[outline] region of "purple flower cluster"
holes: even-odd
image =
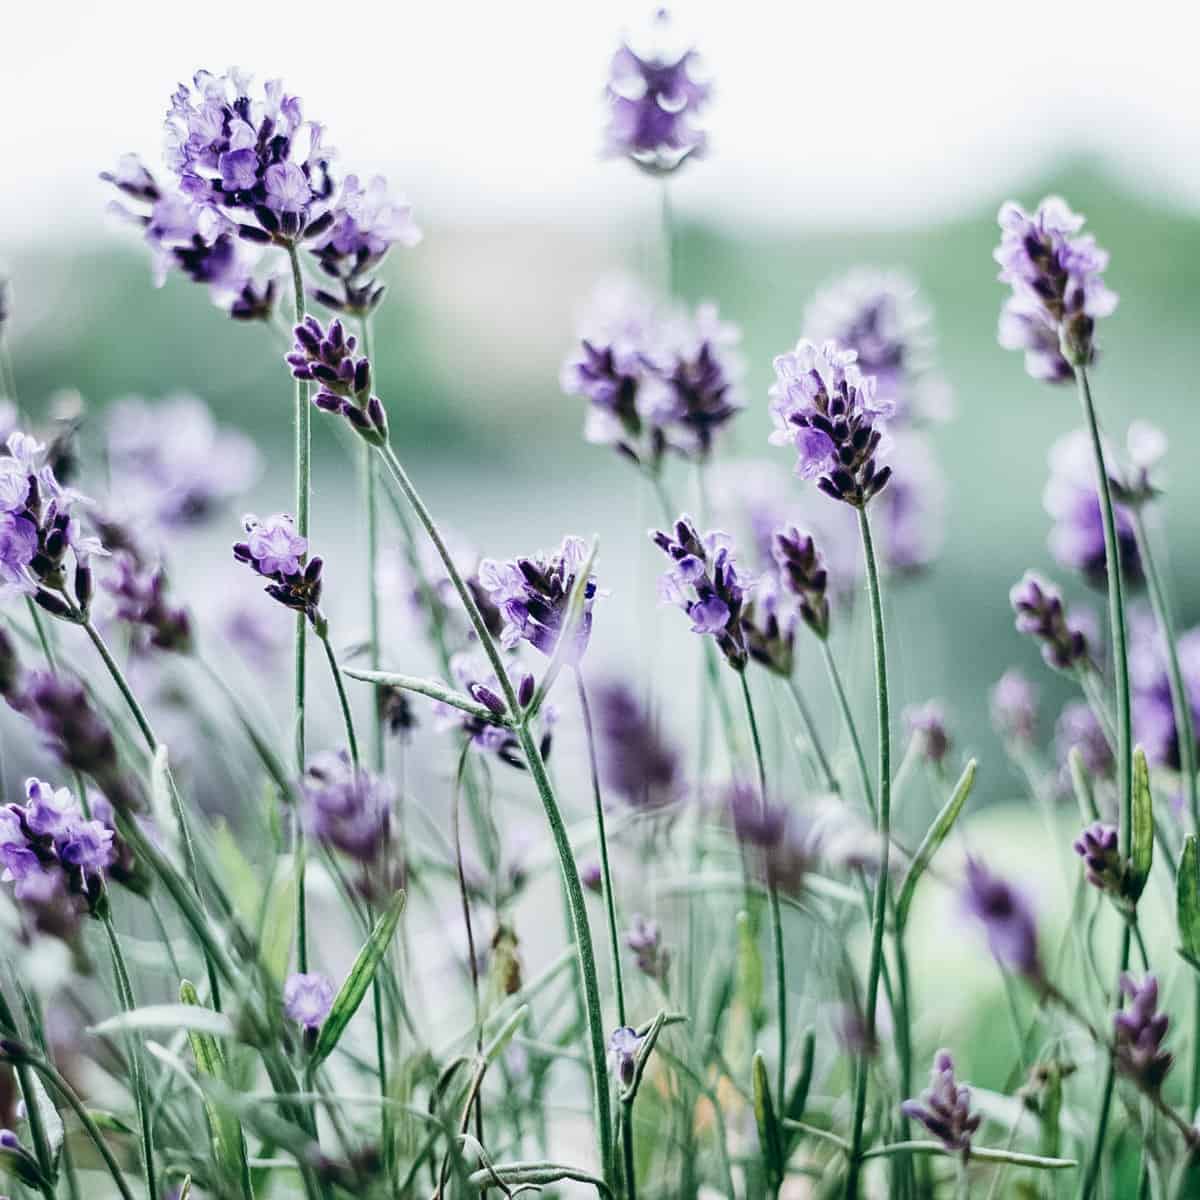
[[[323,560],[317,556],[306,562],[308,540],[296,533],[293,518],[287,514],[277,514],[262,520],[250,513],[242,522],[248,538],[233,545],[234,558],[250,566],[255,572],[271,581],[264,590],[277,601],[289,608],[305,614],[319,632],[324,628],[324,618],[319,606],[322,589]]]
[[[1125,875],[1124,864],[1118,849],[1118,831],[1115,826],[1098,821],[1084,829],[1073,845],[1075,852],[1083,859],[1087,881],[1099,890],[1118,896],[1122,893]]]
[[[554,656],[567,612],[569,599],[588,557],[587,545],[580,537],[567,536],[556,552],[502,562],[491,559],[481,560],[478,571],[479,581],[491,604],[502,616],[501,642],[509,650],[524,640],[547,657]],[[595,578],[590,576],[584,583],[584,609],[572,644],[567,650],[567,661],[575,665],[581,661],[590,639],[593,606],[597,593]]]
[[[1069,701],[1063,708],[1056,723],[1054,736],[1057,759],[1064,773],[1068,771],[1068,758],[1072,749],[1077,750],[1088,773],[1094,778],[1111,778],[1115,767],[1113,751],[1103,728],[1089,704],[1081,700]]]
[[[171,531],[200,523],[252,486],[261,472],[261,459],[252,441],[239,431],[217,425],[205,403],[192,395],[173,395],[154,405],[134,396],[112,406],[107,418],[106,444],[112,476],[119,481],[116,500],[121,510]]]
[[[620,797],[632,808],[639,811],[652,811],[671,803],[678,795],[679,759],[677,751],[664,740],[657,723],[642,705],[632,689],[626,683],[610,683],[597,689],[595,703],[601,774],[607,789]]]
[[[748,580],[740,575],[735,565],[729,539],[725,534],[713,531],[701,536],[688,516],[682,515],[676,523],[672,532],[652,531],[651,539],[673,562],[673,567],[661,577],[659,589],[661,599],[682,609],[690,617],[692,632],[713,637],[728,663],[740,673],[749,659],[742,619],[742,612]]]
[[[1119,298],[1105,285],[1102,275],[1108,264],[1109,254],[1098,246],[1092,236],[1080,234],[1085,218],[1072,212],[1060,197],[1046,197],[1032,214],[1011,201],[1003,205],[998,216],[1002,239],[993,256],[1000,266],[999,281],[1011,285],[1013,293],[1000,314],[999,341],[1004,348],[1023,350],[1028,373],[1035,378],[1060,383],[1073,377],[1074,368],[1092,363],[1095,352],[1093,339],[1096,320],[1111,315]]]
[[[728,791],[728,806],[735,836],[753,855],[764,882],[790,895],[798,895],[803,891],[807,874],[814,863],[816,848],[815,834],[789,806],[763,801],[756,788],[743,781],[735,781]]]
[[[620,1027],[613,1032],[608,1043],[608,1051],[610,1068],[622,1087],[629,1088],[634,1081],[636,1071],[637,1057],[643,1041],[632,1027]]]
[[[637,967],[645,975],[665,985],[670,967],[670,951],[664,946],[661,927],[656,920],[646,918],[640,914],[634,914],[631,926],[625,933],[625,943],[634,954]]]
[[[1139,984],[1126,972],[1120,978],[1120,989],[1130,1002],[1128,1007],[1119,1011],[1113,1017],[1116,1063],[1121,1071],[1147,1090],[1158,1091],[1174,1063],[1172,1054],[1162,1048],[1169,1024],[1169,1016],[1158,1011],[1158,983],[1154,974],[1147,974]]]
[[[372,378],[371,364],[366,357],[356,356],[357,338],[346,333],[341,321],[336,319],[325,330],[311,314],[294,327],[295,347],[285,358],[296,379],[317,383],[318,389],[312,398],[316,408],[341,415],[356,433],[373,445],[383,445],[388,440],[388,425],[382,402],[371,392]]]
[[[1040,643],[1043,657],[1047,664],[1058,670],[1070,671],[1087,665],[1089,660],[1088,641],[1083,629],[1069,618],[1059,590],[1034,572],[1028,571],[1010,591],[1010,601],[1016,614],[1016,627],[1019,632],[1029,634]]]
[[[129,551],[118,551],[113,558],[114,572],[103,580],[103,586],[114,601],[114,616],[137,632],[145,635],[152,647],[187,654],[193,648],[191,621],[187,611],[168,602],[166,573],[163,565],[149,566]]]
[[[824,558],[811,533],[803,533],[793,525],[774,531],[771,540],[771,554],[778,567],[780,583],[796,600],[800,617],[809,628],[823,641],[828,636],[830,613],[827,593],[829,580]]]
[[[301,782],[304,801],[303,818],[306,831],[315,840],[355,861],[363,868],[362,889],[366,895],[385,894],[389,883],[379,874],[386,869],[392,816],[392,792],[389,784],[366,769],[354,766],[345,751],[320,753],[309,760]]]
[[[610,155],[630,158],[638,166],[655,173],[668,173],[678,168],[686,159],[703,154],[708,139],[695,123],[711,96],[711,85],[700,76],[698,55],[694,49],[669,46],[674,39],[666,11],[659,9],[646,46],[635,46],[627,39],[613,56],[606,91],[609,119],[605,134],[605,150]]]
[[[733,350],[740,336],[734,327],[720,321],[715,305],[701,304],[692,316],[682,312],[662,312],[638,286],[622,282],[601,287],[582,326],[580,351],[568,359],[560,375],[564,393],[585,398],[589,405],[584,435],[592,443],[610,445],[640,465],[656,472],[666,452],[703,461],[710,455],[715,436],[743,407],[737,384],[742,365]]]
[[[793,352],[777,356],[774,361],[776,381],[770,390],[770,408],[775,427],[770,439],[773,444],[793,446],[798,452],[796,471],[803,479],[817,478],[818,487],[830,497],[860,508],[885,487],[891,475],[891,467],[877,467],[876,459],[883,437],[883,420],[892,413],[891,401],[878,397],[874,377],[863,375],[856,364],[856,354],[828,341],[819,347],[802,338]]]
[[[1036,736],[1037,720],[1037,689],[1022,672],[1015,668],[1010,668],[1002,676],[990,692],[990,706],[993,725],[1002,738],[1009,742],[1023,744],[1031,743]]]
[[[1044,978],[1038,952],[1037,929],[1032,909],[1024,896],[1005,880],[993,873],[978,859],[969,857],[966,868],[964,900],[967,911],[982,923],[992,953],[1002,964],[1036,982]]]
[[[774,574],[759,576],[746,591],[741,620],[746,647],[750,657],[774,673],[784,678],[790,678],[793,670],[795,634],[799,619],[798,608],[791,595],[781,585]]]
[[[981,1115],[971,1112],[970,1089],[956,1082],[953,1060],[948,1050],[941,1049],[935,1055],[930,1075],[930,1084],[918,1100],[911,1099],[901,1102],[901,1111],[905,1116],[919,1122],[942,1143],[948,1152],[966,1154],[970,1152],[971,1138],[983,1122]]]
[[[309,1032],[319,1029],[331,1010],[334,997],[333,983],[324,975],[317,973],[293,973],[285,983],[283,993],[284,1012],[288,1019],[301,1026],[304,1031]]]

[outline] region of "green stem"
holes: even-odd
[[[787,996],[785,965],[785,951],[779,895],[774,878],[769,876],[767,882],[772,926],[779,1042],[776,1090],[779,1105],[786,1105],[786,1087],[787,1073],[786,1066],[788,1039]],[[746,672],[742,670],[739,674],[757,767],[761,804],[765,812],[768,803],[767,776],[761,740]]]
[[[890,847],[890,722],[885,633],[878,572],[870,526],[865,507],[858,510],[873,628],[877,702],[878,742],[878,800],[876,815],[880,860],[877,874],[865,1003],[866,1049],[860,1057],[856,1071],[851,1146],[845,1193],[848,1200],[858,1195],[868,1082],[870,1048],[875,1042],[877,996],[883,955]]]
[[[840,795],[840,785],[824,749],[813,717],[794,678],[790,675],[787,679],[788,691],[792,697],[809,742],[816,758],[827,787],[833,794]]]
[[[864,799],[873,815],[875,811],[874,790],[857,726],[841,676],[828,641],[823,639],[821,643],[823,655],[830,681],[833,688],[852,747],[864,793]]]
[[[376,462],[370,446],[364,442],[360,452],[367,526],[367,574],[366,583],[368,603],[368,659],[371,670],[381,669],[381,623],[378,572],[379,538],[379,518],[378,477]],[[386,749],[384,719],[376,695],[373,710],[373,760],[376,771],[382,772],[386,764]],[[369,315],[363,315],[360,324],[363,354],[369,360],[373,360],[372,329]]]
[[[128,1037],[131,1083],[139,1118],[143,1164],[149,1200],[158,1200],[153,1142],[152,1124],[142,1048],[135,1033]],[[136,1010],[137,1004],[119,940],[110,912],[104,911],[103,922],[109,943],[118,996],[123,1009],[127,1014]]]
[[[294,457],[296,529],[299,536],[307,538],[309,533],[311,457],[311,412],[306,381],[294,380]],[[307,619],[303,613],[296,613],[294,642],[294,743],[296,771],[302,775],[306,764],[306,675]],[[303,832],[298,816],[293,813],[296,863],[297,931],[297,966],[301,973],[308,972],[308,935],[306,889],[306,856],[303,844]],[[303,273],[297,248],[289,245],[288,252],[293,284],[295,325],[304,320],[306,310]]]
[[[349,751],[354,768],[358,770],[360,766],[360,754],[351,707],[345,687],[344,679],[327,633],[326,632],[319,635],[335,685],[346,734]]]
[[[633,1138],[632,1102],[621,1102],[621,1137],[622,1143],[625,1186],[625,1200],[636,1200],[637,1191],[636,1184],[636,1168]]]

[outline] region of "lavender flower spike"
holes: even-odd
[[[322,1025],[330,1011],[334,997],[334,989],[331,981],[324,975],[317,973],[294,973],[286,980],[283,993],[284,1010],[287,1017],[298,1024],[306,1031],[314,1031]]]
[[[779,569],[781,585],[797,599],[801,618],[822,641],[827,638],[829,630],[828,575],[823,558],[811,534],[801,532],[794,525],[774,532],[771,541],[772,555]]]
[[[1087,881],[1098,889],[1116,896],[1120,895],[1123,890],[1125,871],[1118,847],[1118,832],[1115,826],[1098,821],[1083,830],[1073,845],[1075,852],[1083,859]]]
[[[314,382],[318,385],[312,401],[318,409],[341,415],[356,433],[372,445],[381,446],[388,441],[388,426],[382,402],[371,392],[372,378],[371,364],[366,357],[356,356],[357,338],[346,333],[341,321],[335,319],[326,329],[310,314],[294,328],[295,346],[285,358],[295,379]]]
[[[1032,214],[1010,201],[1000,209],[1001,242],[994,255],[1001,268],[998,278],[1014,290],[1001,316],[1000,341],[1005,348],[1025,350],[1028,373],[1037,378],[1058,382],[1071,378],[1072,368],[1092,363],[1095,352],[1093,337],[1096,320],[1112,314],[1119,297],[1105,286],[1102,275],[1108,264],[1109,254],[1098,246],[1092,236],[1080,234],[1085,218],[1072,212],[1060,197],[1046,197]]]
[[[1149,1091],[1158,1091],[1174,1063],[1172,1054],[1162,1048],[1169,1024],[1168,1015],[1158,1012],[1158,983],[1154,974],[1147,974],[1139,984],[1126,972],[1120,978],[1120,989],[1130,1001],[1129,1007],[1114,1014],[1115,1058],[1120,1070]]]
[[[1020,632],[1029,634],[1041,643],[1042,655],[1047,664],[1059,670],[1068,671],[1086,665],[1089,660],[1087,639],[1083,631],[1069,621],[1059,590],[1034,572],[1028,571],[1010,591],[1010,600],[1016,615],[1016,628]]]
[[[567,614],[568,602],[578,576],[588,559],[588,548],[583,539],[571,536],[564,539],[558,551],[551,555],[540,553],[535,558],[523,557],[507,562],[485,559],[479,564],[479,579],[488,598],[503,616],[502,645],[511,649],[524,639],[547,657],[554,655]],[[593,606],[597,591],[594,576],[584,582],[584,612],[575,637],[575,644],[569,647],[569,662],[578,663],[586,650],[591,631]]]
[[[967,860],[964,900],[967,910],[983,924],[992,954],[1003,964],[1034,982],[1040,982],[1044,977],[1038,952],[1036,923],[1027,899],[1006,881],[993,873],[977,858]]]
[[[746,589],[750,581],[739,575],[733,559],[729,538],[718,531],[700,536],[688,515],[681,515],[671,533],[651,531],[651,539],[676,565],[660,579],[660,599],[682,609],[692,621],[692,631],[713,637],[729,664],[737,671],[744,671],[748,660],[748,650],[741,618]]]
[[[631,688],[623,683],[610,683],[597,688],[595,702],[601,772],[607,789],[622,798],[636,811],[650,811],[668,804],[676,797],[678,787],[679,757],[674,747],[665,742],[657,725]]]
[[[606,151],[611,155],[628,157],[638,166],[655,173],[670,173],[689,158],[703,154],[708,139],[693,123],[710,99],[711,85],[699,78],[698,57],[692,48],[669,47],[671,30],[667,11],[661,8],[656,15],[649,46],[636,48],[627,39],[613,57],[606,93],[610,119],[605,133]]]
[[[306,615],[320,635],[325,625],[325,619],[319,607],[322,589],[323,560],[317,556],[306,562],[308,540],[296,533],[293,518],[288,514],[277,514],[262,520],[249,513],[242,522],[248,538],[233,545],[234,558],[250,566],[256,573],[271,581],[265,589],[268,594],[285,606]]]
[[[953,1061],[949,1051],[941,1049],[935,1055],[930,1075],[930,1085],[922,1094],[919,1100],[911,1099],[903,1101],[900,1107],[904,1115],[919,1122],[942,1142],[947,1151],[953,1153],[969,1154],[972,1136],[982,1124],[982,1115],[971,1112],[969,1088],[956,1082]]]
[[[770,390],[770,412],[776,428],[769,438],[773,444],[794,446],[799,455],[795,471],[804,479],[816,478],[820,489],[832,498],[860,508],[883,489],[891,475],[891,467],[877,467],[876,458],[883,440],[883,421],[894,411],[892,401],[877,396],[875,377],[863,375],[856,363],[856,352],[843,350],[830,341],[819,347],[803,338],[792,352],[777,356],[774,362],[776,381]]]

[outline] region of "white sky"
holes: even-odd
[[[124,0],[101,4],[55,0],[0,0],[4,36],[0,51],[0,253],[68,231],[87,238],[103,229],[106,194],[94,174],[131,148],[158,162],[162,116],[173,85],[201,65],[218,71],[235,62],[262,78],[281,74],[342,153],[343,169],[386,173],[427,223],[527,220],[605,224],[646,203],[647,190],[634,171],[596,158],[603,115],[598,97],[619,30],[647,14],[647,4],[414,0],[383,3]],[[737,221],[919,222],[1023,181],[1064,150],[1100,152],[1120,164],[1136,182],[1175,203],[1200,203],[1200,74],[1194,68],[1199,6],[1183,2],[970,2],[808,3],[785,0],[678,0],[672,9],[703,51],[718,88],[710,113],[712,152],[677,188],[677,204]]]

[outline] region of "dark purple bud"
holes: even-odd
[[[313,396],[313,403],[318,409],[328,412],[338,412],[342,410],[343,402],[341,398],[328,391],[320,390]]]
[[[61,599],[43,588],[39,588],[33,597],[37,604],[52,615],[61,619],[73,619],[73,615],[69,606]]]
[[[506,712],[505,702],[494,692],[484,685],[476,682],[471,684],[469,688],[470,695],[478,702],[482,704],[498,716],[504,716]]]
[[[385,441],[388,434],[388,424],[385,409],[380,399],[376,396],[372,395],[368,401],[366,410],[371,423]]]
[[[305,228],[302,235],[303,239],[307,240],[315,238],[326,232],[332,226],[334,219],[334,212],[330,209],[309,223]]]
[[[535,690],[535,683],[533,675],[529,673],[524,673],[521,677],[518,686],[518,701],[522,708],[527,707],[533,698]]]

